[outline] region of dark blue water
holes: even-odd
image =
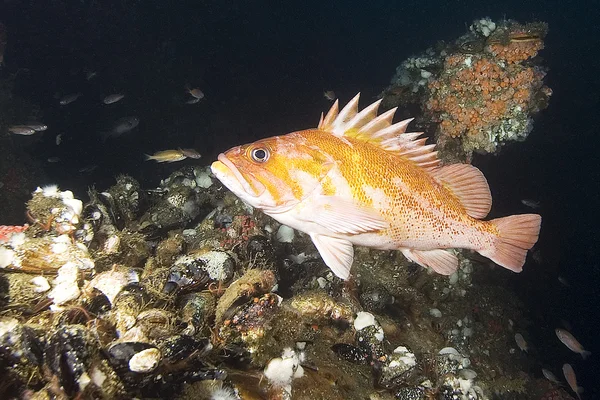
[[[9,42],[3,74],[26,68],[17,79],[16,95],[40,106],[44,121],[52,128],[40,139],[32,140],[26,150],[43,163],[48,182],[25,182],[30,185],[54,182],[77,191],[82,197],[88,185],[107,188],[117,173],[128,173],[150,186],[181,165],[159,166],[143,161],[143,154],[168,148],[193,147],[202,153],[207,165],[220,152],[238,143],[314,126],[329,103],[322,96],[322,91],[332,89],[344,100],[361,91],[364,99],[371,99],[387,85],[397,65],[408,56],[419,53],[439,40],[451,40],[464,33],[473,19],[488,16],[494,19],[509,18],[524,22],[538,20],[547,22],[551,29],[541,54],[550,70],[546,82],[554,91],[549,108],[538,115],[533,132],[525,143],[507,147],[499,156],[478,157],[475,162],[487,175],[495,199],[494,213],[503,214],[528,211],[519,202],[523,197],[541,200],[544,220],[539,244],[544,258],[543,267],[533,267],[512,280],[529,306],[545,364],[558,371],[563,362],[573,362],[588,399],[600,397],[595,381],[600,370],[598,337],[600,314],[599,197],[600,73],[600,7],[597,1],[492,1],[399,1],[341,2],[313,1],[292,2],[162,1],[101,2],[89,1],[3,1],[0,19],[8,28]],[[561,319],[568,319],[578,337],[596,356],[582,363],[555,339],[553,331]],[[117,140],[101,143],[99,133],[117,118],[135,114],[141,121],[139,128]],[[202,88],[207,98],[197,105],[182,105],[186,85]],[[82,92],[81,99],[65,107],[59,106],[55,95]],[[127,98],[112,106],[101,105],[103,96],[122,91]],[[555,278],[560,274],[570,282],[571,288],[562,287]],[[90,175],[77,172],[88,165],[99,165]],[[97,71],[97,77],[89,81],[84,78],[87,70]],[[45,164],[47,157],[61,157],[62,163]],[[63,145],[54,145],[55,135],[63,132]]]

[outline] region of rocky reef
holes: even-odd
[[[547,71],[537,53],[543,49],[548,26],[541,22],[522,24],[512,20],[495,21],[485,18],[474,21],[467,33],[449,43],[441,42],[424,53],[406,60],[398,67],[390,85],[382,93],[384,107],[390,108],[396,106],[406,107],[412,106],[416,113],[418,123],[429,131],[434,131],[441,157],[447,162],[470,161],[473,152],[486,153],[496,153],[505,143],[524,140],[532,130],[534,116],[546,107],[552,92],[543,82]]]
[[[439,276],[408,262],[400,253],[357,248],[352,281],[342,282],[325,266],[309,238],[249,208],[214,179],[206,167],[187,167],[173,173],[156,188],[146,189],[130,176],[117,177],[115,185],[102,192],[90,190],[87,203],[54,186],[37,189],[27,204],[29,224],[2,228],[0,242],[0,368],[5,379],[0,387],[0,398],[47,398],[318,399],[517,399],[548,398],[561,389],[531,372],[532,360],[515,348],[514,333],[527,331],[522,305],[502,287],[508,273],[462,253],[459,271],[449,277]]]

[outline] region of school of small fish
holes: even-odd
[[[117,138],[135,129],[140,124],[140,119],[136,116],[128,116],[117,119],[106,131],[100,132],[100,137],[103,142]],[[153,160],[159,163],[170,163],[187,159],[197,159],[202,156],[194,149],[189,149],[179,148],[177,149],[159,151],[152,155],[144,155],[146,160]],[[15,135],[26,136],[30,136],[36,133],[46,131],[49,127],[44,124],[36,122],[22,124],[16,124],[8,127],[8,132]],[[195,104],[205,98],[204,92],[200,89],[196,87],[192,88],[186,85],[185,90],[191,97],[183,102],[186,104]],[[55,96],[61,106],[66,106],[76,101],[84,95],[81,91],[61,95],[58,92]],[[103,105],[110,105],[121,102],[126,96],[125,93],[117,92],[105,96],[102,100]],[[84,74],[87,81],[94,79],[98,75],[96,71],[89,70]],[[79,169],[79,173],[88,173],[94,170],[98,166],[94,165],[92,169],[88,166]],[[60,133],[55,136],[55,143],[58,147],[63,141],[63,134]],[[57,163],[62,160],[58,157],[53,156],[46,159],[48,163]],[[4,25],[0,24],[0,41],[6,38]],[[0,47],[0,66],[2,63],[4,46]],[[1,42],[0,45],[5,45],[5,42]]]

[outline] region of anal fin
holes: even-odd
[[[426,250],[404,249],[400,249],[406,258],[424,267],[431,267],[436,272],[443,275],[450,275],[456,271],[458,267],[458,260],[455,255],[443,249]]]
[[[350,271],[353,261],[353,247],[352,243],[346,240],[318,234],[309,234],[312,240],[326,265],[333,271],[335,275],[344,280],[349,279]]]

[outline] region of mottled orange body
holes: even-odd
[[[403,133],[410,120],[392,124],[394,109],[377,116],[378,101],[358,113],[358,95],[339,113],[337,101],[317,128],[261,140],[251,144],[236,147],[221,155],[212,167],[213,173],[239,197],[285,224],[309,234],[327,265],[340,277],[347,279],[353,257],[352,244],[382,249],[399,249],[410,259],[424,266],[429,266],[440,273],[449,274],[456,270],[458,261],[446,248],[465,248],[475,250],[512,270],[519,271],[523,265],[526,252],[537,240],[541,217],[532,214],[482,222],[491,207],[491,198],[485,177],[475,168],[465,163],[441,167],[432,145],[425,145],[425,139],[418,139],[419,133]]]

